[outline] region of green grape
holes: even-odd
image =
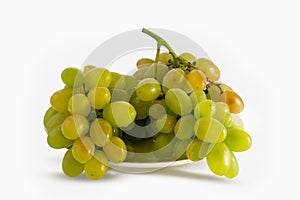
[[[157,130],[161,132],[162,133],[169,133],[173,132],[173,130],[177,120],[176,119],[175,117],[171,115],[170,115],[167,114],[163,115],[156,120],[156,126]]]
[[[85,117],[88,116],[91,110],[91,106],[88,98],[83,94],[75,94],[69,99],[68,106],[68,111],[72,114],[79,114],[85,116]]]
[[[92,107],[96,109],[102,109],[110,102],[111,98],[111,94],[109,90],[105,87],[96,87],[92,89],[89,92],[87,97]]]
[[[61,78],[64,84],[69,87],[73,87],[75,88],[79,87],[83,85],[83,73],[78,69],[73,67],[69,67],[69,68],[64,69],[61,74]]]
[[[238,174],[239,170],[238,162],[234,154],[231,151],[231,163],[229,169],[224,175],[225,177],[229,178],[233,178]]]
[[[116,136],[121,138],[123,134],[122,130],[117,127],[112,127],[112,136]]]
[[[161,160],[166,160],[170,159],[171,155],[173,154],[174,144],[176,142],[172,142],[174,138],[174,134],[172,133],[165,134],[160,133],[156,138],[154,142],[153,147],[155,151],[153,152],[155,156]]]
[[[183,140],[181,140],[177,139],[174,145],[174,151],[173,149],[174,153],[173,151],[174,157],[178,160],[180,160],[187,159],[186,152],[188,146],[191,141],[191,139]]]
[[[217,85],[214,84],[210,85],[207,89],[207,98],[212,100],[216,102],[218,102],[221,94],[221,90],[220,89]]]
[[[130,103],[123,101],[117,101],[109,104],[103,109],[103,118],[109,122],[112,126],[117,127],[126,127],[128,126],[135,120],[137,113],[135,109]]]
[[[198,161],[202,159],[209,154],[212,149],[214,145],[214,144],[204,142],[196,138],[191,141],[186,150],[186,155],[189,160],[194,161]]]
[[[144,79],[147,78],[152,78],[156,79],[159,83],[162,83],[163,79],[165,75],[169,70],[169,69],[165,64],[159,63],[155,63],[151,65],[149,69],[146,70],[143,77]]]
[[[204,117],[197,120],[194,126],[194,131],[197,138],[205,142],[212,143],[219,143],[225,140],[225,139],[227,135],[227,131],[225,127],[217,120],[213,118],[209,117]]]
[[[86,65],[84,68],[83,72],[84,76],[91,70],[96,68],[96,66],[90,65]]]
[[[186,140],[194,136],[194,130],[193,128],[196,120],[194,116],[190,114],[189,114],[181,117],[177,122],[174,128],[174,132],[176,137],[181,140]]]
[[[89,179],[96,180],[100,179],[105,176],[106,173],[108,169],[108,163],[107,159],[105,155],[102,151],[96,150],[93,157],[88,161],[84,164],[84,168],[85,174]]]
[[[185,76],[185,72],[181,69],[177,68],[176,69],[172,69],[168,72],[166,74],[163,79],[162,84],[164,93],[165,93],[170,89],[175,88],[179,88],[183,90],[187,93],[191,92],[192,90],[188,81]]]
[[[118,101],[124,101],[128,102],[129,100],[130,99],[128,94],[126,90],[122,89],[114,88],[115,89],[111,89],[111,102]]]
[[[135,77],[127,75],[123,75],[123,76],[125,80],[125,85],[124,90],[125,90],[129,93],[127,94],[132,94],[130,93],[129,92],[129,91],[136,87],[138,83],[138,81]]]
[[[156,80],[152,78],[148,78],[141,80],[138,84],[136,90],[136,94],[141,100],[146,101],[150,101],[154,100],[159,96],[161,92],[161,88],[160,83]]]
[[[149,116],[154,119],[158,119],[161,116],[167,113],[167,106],[164,100],[154,100],[151,105],[149,109]]]
[[[85,91],[83,86],[79,86],[81,87],[73,88],[73,95],[76,94],[85,94]]]
[[[89,124],[86,118],[81,115],[75,114],[73,115],[71,115],[66,118],[61,125],[61,129],[63,136],[67,138],[68,139],[73,140],[85,135],[88,132],[89,128]]]
[[[104,152],[109,160],[115,163],[118,163],[124,161],[127,155],[127,150],[126,145],[122,139],[118,137],[113,136],[111,139],[112,140],[103,147]]]
[[[193,54],[186,52],[185,53],[181,53],[179,56],[179,58],[182,58],[187,61],[191,63],[196,60],[196,58]]]
[[[92,69],[88,72],[87,73],[84,78],[85,87],[86,91],[88,91],[95,87],[100,87],[98,86],[104,87],[108,87],[110,84],[112,80],[112,76],[110,71],[104,68],[96,68]]]
[[[111,72],[112,79],[110,84],[109,87],[110,88],[119,88],[121,89],[125,87],[126,81],[124,77],[122,77],[124,76],[116,72]]]
[[[46,128],[46,125],[48,122],[57,112],[54,108],[50,107],[49,107],[45,113],[43,120],[43,123]]]
[[[110,123],[103,119],[97,119],[93,121],[90,127],[90,136],[93,142],[98,146],[103,146],[107,143],[108,143],[110,139],[112,136],[112,132],[113,130],[111,125],[110,124]]]
[[[192,102],[187,94],[182,90],[178,88],[173,88],[169,90],[168,91],[165,96],[165,101],[169,109],[171,110],[178,115],[184,115],[190,113],[191,113],[192,109],[193,109]]]
[[[55,110],[59,112],[66,113],[67,111],[68,106],[68,102],[72,95],[74,89],[66,87],[68,88],[65,88],[56,92],[51,96],[50,101],[51,105]]]
[[[74,158],[80,163],[84,164],[89,160],[91,159],[95,151],[95,147],[93,142],[90,137],[86,136],[83,136],[83,137],[76,139],[73,144],[72,149],[72,153]]]
[[[147,58],[142,58],[138,60],[136,64],[137,68],[141,68],[146,66],[150,66],[153,62],[154,64],[154,60]]]
[[[209,167],[212,172],[217,175],[221,176],[226,174],[229,170],[231,165],[232,157],[231,151],[229,149],[224,143],[219,143],[214,145],[214,147],[206,157],[206,160]]]
[[[70,140],[64,137],[61,131],[61,127],[59,126],[57,126],[49,132],[47,138],[47,142],[49,146],[55,149],[67,148],[71,146],[72,145],[74,141],[72,140]]]
[[[193,91],[189,96],[192,102],[194,108],[199,102],[206,100],[206,95],[204,91],[196,90],[198,91]]]
[[[248,150],[251,146],[252,144],[252,140],[249,134],[245,131],[241,129],[233,128],[229,128],[227,131],[227,136],[224,142],[228,147],[231,151],[240,152]]]
[[[167,52],[162,52],[164,53],[160,53],[158,60],[160,62],[165,64],[169,66],[170,65],[172,64],[173,60],[173,58],[171,54]]]
[[[45,128],[47,133],[48,133],[57,126],[61,124],[68,116],[70,114],[66,113],[59,113],[59,112],[55,114],[47,121]]]
[[[209,81],[214,82],[212,81],[217,81],[220,77],[220,71],[216,65],[211,61],[205,58],[200,58],[196,60],[196,65],[195,63],[196,68],[197,68],[204,72]]]
[[[149,113],[149,109],[152,103],[151,101],[143,101],[139,98],[138,97],[134,98],[131,102],[131,103],[134,107],[137,113],[136,120],[146,119],[144,118],[148,117]]]
[[[68,149],[63,158],[62,164],[62,168],[64,173],[65,174],[70,177],[74,177],[80,175],[83,171],[84,169],[84,165],[78,162],[73,156],[72,152],[72,148],[71,148],[69,149]]]
[[[231,114],[229,112],[229,108],[227,104],[222,102],[218,102],[214,105],[216,105],[216,111],[213,116],[213,117],[219,121],[223,124],[224,124],[225,127],[230,127],[232,124],[233,120]]]
[[[151,67],[149,66],[145,66],[141,68],[140,68],[133,73],[133,77],[137,80],[143,80],[144,79],[144,75],[146,71]]]
[[[197,118],[205,117],[209,117],[214,115],[216,111],[216,107],[215,102],[214,102],[211,100],[205,100],[200,102],[195,106],[194,111],[194,116]]]

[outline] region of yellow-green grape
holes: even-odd
[[[84,165],[84,170],[85,174],[89,179],[96,180],[100,179],[104,177],[108,169],[108,163],[107,159],[105,155],[102,151],[96,150],[93,157],[88,161]]]
[[[181,69],[177,68],[176,69],[172,69],[168,72],[166,74],[163,79],[162,84],[164,93],[165,93],[170,89],[175,88],[179,88],[183,90],[187,93],[190,93],[192,90],[188,81],[185,76],[185,72]]]
[[[137,80],[142,80],[144,77],[145,72],[150,68],[150,66],[147,66],[140,68],[134,72],[133,77]]]
[[[56,92],[51,96],[50,101],[51,105],[56,111],[64,113],[67,112],[68,104],[68,102],[72,95],[74,89],[66,87],[68,88],[65,88]]]
[[[176,119],[175,117],[171,115],[166,114],[160,117],[156,120],[156,127],[159,132],[164,133],[169,133],[173,132],[173,130],[177,120]]]
[[[208,59],[204,58],[200,58],[196,60],[196,65],[195,63],[196,68],[197,68],[204,72],[209,81],[214,82],[212,81],[217,81],[220,77],[220,71],[218,67],[211,61]]]
[[[218,102],[221,94],[221,90],[220,89],[217,85],[213,84],[212,85],[208,87],[207,92],[208,90],[207,95],[208,99],[210,99],[216,102]]]
[[[206,160],[209,167],[211,171],[215,174],[220,176],[224,175],[229,171],[231,164],[232,158],[232,154],[228,147],[223,143],[217,143],[219,144],[215,144],[215,145],[208,155],[206,156]]]
[[[153,152],[155,156],[161,160],[168,160],[172,154],[173,153],[174,145],[175,142],[172,142],[174,138],[174,134],[173,133],[163,134],[160,133],[155,139],[153,146],[153,147],[155,151]]]
[[[192,109],[193,109],[192,102],[187,94],[182,90],[178,88],[171,88],[173,89],[169,89],[165,96],[165,101],[168,108],[178,115],[183,115],[191,113]]]
[[[196,120],[194,116],[190,114],[189,114],[181,117],[177,122],[174,128],[174,132],[176,137],[181,140],[186,140],[194,136],[194,130],[193,128]]]
[[[227,131],[227,136],[224,142],[228,147],[231,151],[240,152],[246,151],[247,150],[251,147],[252,143],[252,140],[249,134],[245,131],[241,129],[233,128],[229,128]]]
[[[113,102],[104,107],[103,112],[103,118],[109,122],[112,126],[117,127],[126,127],[128,126],[135,120],[137,113],[135,109],[130,103],[123,101],[115,101],[117,102]]]
[[[104,152],[108,159],[109,160],[115,163],[123,162],[125,159],[127,155],[127,150],[126,145],[122,139],[114,136],[115,137],[112,137],[110,142],[106,144],[103,148]]]
[[[83,86],[79,86],[81,87],[73,88],[73,95],[76,94],[85,94],[85,91]]]
[[[107,143],[108,143],[112,136],[112,127],[110,124],[110,123],[103,119],[95,119],[90,126],[90,136],[93,142],[98,146],[103,146]]]
[[[186,150],[186,155],[189,160],[194,161],[198,161],[202,159],[209,154],[212,149],[214,145],[215,144],[207,143],[206,143],[196,138],[191,141]]]
[[[148,78],[141,80],[138,84],[136,90],[136,95],[143,101],[150,101],[154,100],[159,96],[161,92],[161,88],[160,83],[156,80],[152,78]]]
[[[67,148],[71,146],[72,145],[74,141],[72,140],[70,140],[64,137],[61,131],[61,127],[59,126],[57,126],[49,132],[47,138],[47,142],[49,146],[55,149]]]
[[[127,101],[128,103],[129,99],[130,99],[128,94],[126,90],[117,88],[112,89],[110,90],[111,92],[111,102],[118,101]]]
[[[96,68],[96,66],[91,65],[87,65],[84,67],[83,74],[85,75],[91,70]]]
[[[75,88],[79,87],[83,85],[83,73],[78,69],[73,67],[69,67],[69,68],[64,69],[61,74],[61,78],[64,84],[69,87],[73,87]]]
[[[177,139],[174,145],[174,148],[173,153],[176,160],[180,160],[187,159],[186,152],[187,148],[191,141],[191,139],[183,140],[181,140]]]
[[[196,90],[198,91],[193,91],[189,96],[193,104],[193,108],[194,107],[200,102],[206,100],[206,95],[204,91]]]
[[[136,64],[137,68],[141,68],[146,66],[150,66],[153,62],[154,64],[154,60],[153,60],[149,58],[142,58],[138,60]]]
[[[44,115],[43,122],[44,126],[46,127],[47,122],[58,112],[54,109],[55,108],[49,107],[45,113]]]
[[[205,117],[209,117],[214,115],[216,111],[216,107],[215,102],[214,102],[211,100],[205,100],[200,102],[195,106],[194,111],[194,116],[197,118]]]
[[[83,137],[76,139],[73,144],[72,148],[72,152],[73,156],[78,162],[83,164],[90,160],[94,154],[95,150],[95,146],[93,142],[90,137],[86,136],[83,136]]]
[[[173,61],[173,58],[171,54],[167,52],[162,52],[164,53],[160,53],[159,56],[158,61],[167,65],[171,65]]]
[[[84,116],[76,114],[72,115],[71,115],[66,118],[61,125],[61,130],[63,135],[68,139],[73,140],[85,135],[88,132],[89,128],[89,124],[87,120]]]
[[[112,136],[116,136],[121,138],[123,134],[122,130],[117,127],[112,127]]]
[[[54,128],[62,123],[69,115],[68,113],[59,113],[59,112],[55,114],[47,121],[45,128],[47,133],[48,133]]]
[[[159,83],[162,83],[163,79],[165,75],[169,70],[169,69],[165,64],[159,63],[155,63],[153,64],[149,67],[150,68],[146,70],[143,77],[144,79],[147,78],[152,78],[156,79]]]
[[[239,170],[238,162],[234,154],[231,151],[231,162],[229,170],[223,175],[228,178],[233,178],[238,174]]]
[[[75,94],[69,99],[68,106],[68,111],[72,114],[79,114],[83,116],[88,116],[91,110],[91,106],[88,98],[83,94]]]
[[[218,102],[214,105],[216,105],[216,111],[213,116],[213,117],[219,121],[223,124],[224,124],[225,127],[231,127],[231,126],[233,122],[232,116],[231,115],[229,111],[229,108],[227,104],[222,102]]]
[[[83,172],[84,168],[84,165],[78,162],[73,156],[72,152],[72,148],[68,149],[63,158],[62,165],[62,167],[64,174],[70,177],[75,177],[79,175]]]
[[[227,135],[227,131],[223,124],[221,123],[217,120],[213,118],[209,117],[205,117],[198,119],[195,123],[194,127],[194,131],[197,138],[205,142],[212,143],[219,143],[225,140],[225,139]]]
[[[104,68],[93,68],[95,69],[91,69],[84,77],[85,88],[87,92],[88,91],[95,87],[100,87],[98,86],[104,87],[108,87],[110,84],[112,80],[112,76],[110,71]]]
[[[138,83],[138,81],[135,77],[128,75],[123,75],[123,76],[125,80],[125,87],[122,89],[126,90],[130,95],[129,91],[136,87]]]
[[[125,87],[126,81],[125,83],[125,78],[123,77],[124,76],[116,72],[111,72],[112,79],[110,84],[109,87],[110,88],[121,88],[121,89]]]
[[[186,52],[182,53],[179,55],[179,58],[182,58],[187,61],[191,63],[196,60],[196,58],[193,54]]]
[[[96,109],[102,109],[110,102],[111,98],[111,94],[109,90],[105,87],[96,87],[92,89],[89,92],[87,97],[92,107]]]
[[[151,101],[143,101],[139,98],[138,97],[134,98],[131,102],[130,100],[131,103],[134,107],[137,113],[136,120],[141,120],[146,118],[147,116],[148,118],[149,113],[149,109],[152,103]]]
[[[157,100],[153,101],[149,109],[149,116],[154,119],[158,119],[158,118],[167,113],[167,104],[166,106],[165,101],[161,100]]]

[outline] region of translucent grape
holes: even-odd
[[[115,89],[111,89],[111,102],[118,101],[126,101],[128,102],[130,98],[129,95],[126,90],[117,88],[113,88]]]
[[[119,88],[121,89],[125,87],[126,82],[124,77],[122,77],[124,76],[116,72],[111,72],[111,78],[112,76],[111,82],[109,86],[109,88]]]
[[[55,114],[47,121],[45,128],[47,133],[48,133],[54,128],[62,123],[69,115],[68,113],[59,113],[59,112]]]
[[[153,147],[155,151],[154,150],[154,155],[161,160],[168,160],[171,156],[173,152],[173,148],[175,143],[173,142],[174,134],[173,133],[169,133],[167,134],[159,134],[156,138],[154,142]]]
[[[84,68],[83,72],[84,76],[90,71],[91,71],[91,70],[96,68],[96,66],[90,65],[86,65]]]
[[[179,55],[179,58],[182,58],[187,61],[191,63],[196,60],[196,58],[193,54],[186,52],[182,53]]]
[[[47,142],[49,146],[55,149],[67,148],[71,146],[72,145],[74,141],[72,140],[70,140],[64,137],[61,131],[61,127],[59,126],[57,126],[48,133]]]
[[[64,113],[67,112],[68,104],[68,102],[72,95],[74,89],[66,87],[68,88],[65,88],[56,92],[51,96],[50,101],[51,105],[56,111]]]
[[[136,87],[138,83],[138,81],[134,76],[124,75],[123,76],[125,80],[125,84],[124,91],[125,89],[128,93],[130,97],[131,95],[131,93],[129,91]]]
[[[102,119],[97,119],[93,121],[90,127],[90,136],[93,142],[98,146],[103,146],[107,143],[108,143],[112,136],[112,126],[106,120]]]
[[[228,171],[225,174],[224,173],[225,177],[229,178],[233,178],[238,174],[239,170],[238,162],[234,154],[231,151],[231,163]]]
[[[162,52],[164,53],[160,53],[158,60],[158,61],[167,65],[171,65],[172,61],[173,63],[173,58],[171,54],[167,52]]]
[[[153,101],[149,109],[149,116],[154,119],[158,119],[161,116],[167,113],[167,106],[165,102],[166,101],[160,100],[157,100]]]
[[[168,91],[165,96],[165,101],[169,109],[171,110],[175,113],[179,115],[183,115],[191,113],[191,112],[193,108],[192,103],[188,95],[182,90],[178,88],[173,88],[169,90]]]
[[[54,108],[50,107],[49,107],[45,113],[44,115],[43,122],[43,123],[45,127],[47,123],[57,112]]]
[[[108,163],[107,159],[105,155],[102,151],[97,150],[96,152],[95,150],[94,156],[88,161],[84,164],[84,168],[85,174],[87,177],[93,180],[97,180],[103,178],[105,175],[108,169]]]
[[[108,87],[110,84],[112,80],[112,77],[111,72],[104,68],[94,68],[87,72],[87,73],[84,77],[85,88],[87,92],[88,91],[92,89],[92,88],[101,86],[102,87]]]
[[[63,158],[62,164],[62,168],[64,173],[65,174],[70,177],[74,177],[80,175],[83,171],[84,169],[84,165],[78,162],[73,156],[72,152],[72,148],[71,148],[69,149],[68,149]]]
[[[230,108],[230,112],[236,114],[240,113],[244,108],[244,103],[240,96],[236,93],[233,91],[226,91],[221,95],[219,99],[221,102],[225,102],[229,107]]]
[[[209,117],[214,115],[216,111],[216,107],[215,102],[214,102],[211,100],[205,100],[200,102],[195,106],[194,111],[194,115],[196,118],[205,117]]]
[[[171,115],[166,114],[158,118],[156,122],[156,126],[157,130],[161,132],[162,133],[169,133],[173,132],[174,127],[176,122],[177,121],[175,117]]]
[[[200,58],[196,60],[196,65],[195,63],[196,68],[200,69],[206,76],[209,81],[214,82],[212,81],[217,81],[220,77],[220,71],[218,67],[211,61],[205,58]]]
[[[212,100],[216,102],[218,102],[221,94],[221,90],[220,89],[217,85],[213,84],[209,86],[207,90],[207,97]]]
[[[223,124],[224,124],[225,127],[229,127],[231,126],[233,121],[232,118],[231,114],[229,113],[229,109],[228,105],[222,102],[218,102],[214,105],[216,105],[216,111],[213,116],[213,117],[219,121]]]
[[[87,97],[92,107],[96,109],[102,109],[110,102],[111,98],[111,94],[109,90],[105,87],[96,87],[92,89],[89,92]]]
[[[225,139],[227,135],[227,131],[225,127],[217,120],[213,118],[209,117],[205,117],[198,119],[195,123],[194,128],[195,136],[196,134],[197,138],[205,142],[212,143],[219,143],[225,140]]]
[[[162,83],[163,79],[165,75],[169,70],[169,69],[165,64],[159,63],[155,63],[151,65],[145,72],[143,77],[144,79],[147,78],[152,78],[156,79],[159,83]]]
[[[143,101],[150,101],[154,100],[159,96],[161,92],[161,88],[160,83],[156,80],[152,78],[148,78],[141,80],[138,84],[136,90],[136,95]]]
[[[187,74],[186,77],[186,78],[188,82],[190,87],[193,91],[202,90],[206,89],[206,77],[204,73],[200,70],[193,70]]]
[[[199,91],[193,91],[189,96],[192,102],[194,108],[199,102],[206,100],[206,96],[204,91],[197,90]]]
[[[113,136],[111,139],[112,140],[103,147],[104,152],[109,160],[115,163],[118,163],[124,161],[127,155],[127,150],[126,145],[122,139],[118,137]]]
[[[73,156],[78,162],[83,164],[87,162],[87,161],[91,159],[95,151],[95,147],[94,144],[90,138],[91,137],[85,136],[82,137],[77,139],[73,142],[72,151]]]
[[[138,97],[134,98],[131,102],[130,100],[131,103],[134,107],[137,113],[136,120],[146,119],[144,118],[148,117],[149,113],[149,109],[152,104],[152,102],[150,101],[143,101],[139,98]]]
[[[69,67],[69,68],[64,69],[61,74],[61,78],[64,84],[69,87],[74,87],[74,88],[82,86],[83,82],[83,73],[78,69],[73,67]]]
[[[206,157],[206,160],[209,167],[212,172],[217,175],[221,176],[226,174],[229,170],[231,165],[232,155],[226,144],[223,143],[219,143],[214,146],[214,147]]]
[[[153,62],[154,64],[154,60],[147,58],[142,58],[138,60],[136,64],[137,68],[141,68],[145,66],[150,66]]]
[[[194,116],[190,114],[189,114],[181,117],[177,122],[174,128],[174,132],[176,137],[181,140],[186,140],[194,136],[194,130],[193,128],[196,120]]]
[[[191,141],[191,139],[183,140],[179,140],[178,138],[175,142],[173,152],[175,159],[180,160],[187,159],[186,152],[187,148]]]
[[[78,138],[84,135],[88,132],[89,128],[89,124],[86,118],[81,115],[75,114],[67,117],[63,122],[61,126],[61,130],[63,135],[68,139],[73,140]]]
[[[149,66],[145,66],[141,68],[140,68],[136,71],[134,72],[133,77],[138,80],[140,80],[144,79],[144,75],[146,71],[151,67]]]
[[[68,111],[72,114],[79,114],[84,116],[88,116],[90,112],[91,108],[91,106],[88,98],[83,94],[75,94],[69,99],[68,106]]]
[[[229,128],[227,131],[227,136],[224,142],[228,147],[231,151],[240,152],[248,150],[251,146],[252,144],[252,140],[249,134],[245,131],[241,129],[233,128]]]
[[[191,92],[192,90],[185,76],[185,72],[181,69],[178,68],[174,69],[173,69],[166,73],[166,74],[163,79],[162,84],[164,93],[165,93],[170,89],[175,88],[179,88],[183,90],[187,93]]]
[[[214,145],[209,143],[206,143],[196,138],[191,141],[186,150],[186,155],[189,160],[194,161],[198,161],[202,159],[207,155],[209,154],[212,149]]]

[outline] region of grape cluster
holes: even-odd
[[[67,148],[62,163],[63,172],[68,176],[72,177],[77,176],[84,172],[89,179],[100,179],[105,175],[109,167],[109,162],[119,163],[124,161],[129,162],[157,162],[181,160],[188,159],[192,161],[198,161],[205,158],[209,167],[214,174],[231,178],[235,177],[238,173],[239,168],[234,152],[241,152],[249,149],[252,142],[251,138],[241,125],[234,123],[232,115],[240,113],[244,109],[244,104],[240,96],[227,85],[218,81],[220,77],[220,70],[211,60],[204,58],[196,58],[192,53],[184,53],[177,55],[163,39],[146,29],[142,31],[154,38],[159,43],[155,59],[141,58],[136,62],[137,70],[131,75],[127,75],[90,65],[84,67],[83,71],[73,67],[65,68],[60,75],[65,88],[55,92],[50,99],[51,106],[46,112],[44,118],[44,124],[47,134],[47,141],[50,147],[57,149]],[[164,45],[170,52],[160,52],[160,46]]]

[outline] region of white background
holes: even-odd
[[[202,199],[237,199],[274,198],[297,199],[299,186],[299,122],[299,59],[300,34],[299,25],[300,13],[297,1],[286,0],[282,1],[235,1],[231,0],[221,1],[155,1],[80,1],[28,1],[0,1],[0,20],[1,112],[0,167],[2,174],[0,179],[1,185],[0,197],[8,199],[22,198],[35,199],[107,199],[158,199],[162,198],[181,199],[195,198]],[[235,179],[230,180],[212,175],[204,162],[161,170],[153,173],[136,175],[120,173],[112,170],[100,181],[90,181],[83,176],[73,179],[67,177],[62,174],[60,163],[64,152],[51,149],[46,142],[46,134],[43,129],[42,120],[44,112],[48,108],[50,95],[61,87],[60,74],[63,68],[70,66],[80,67],[91,51],[107,39],[122,32],[143,27],[168,29],[182,33],[200,44],[222,71],[222,80],[232,86],[244,99],[246,107],[242,114],[246,129],[254,139],[251,150],[237,155],[240,165],[240,173]]]

